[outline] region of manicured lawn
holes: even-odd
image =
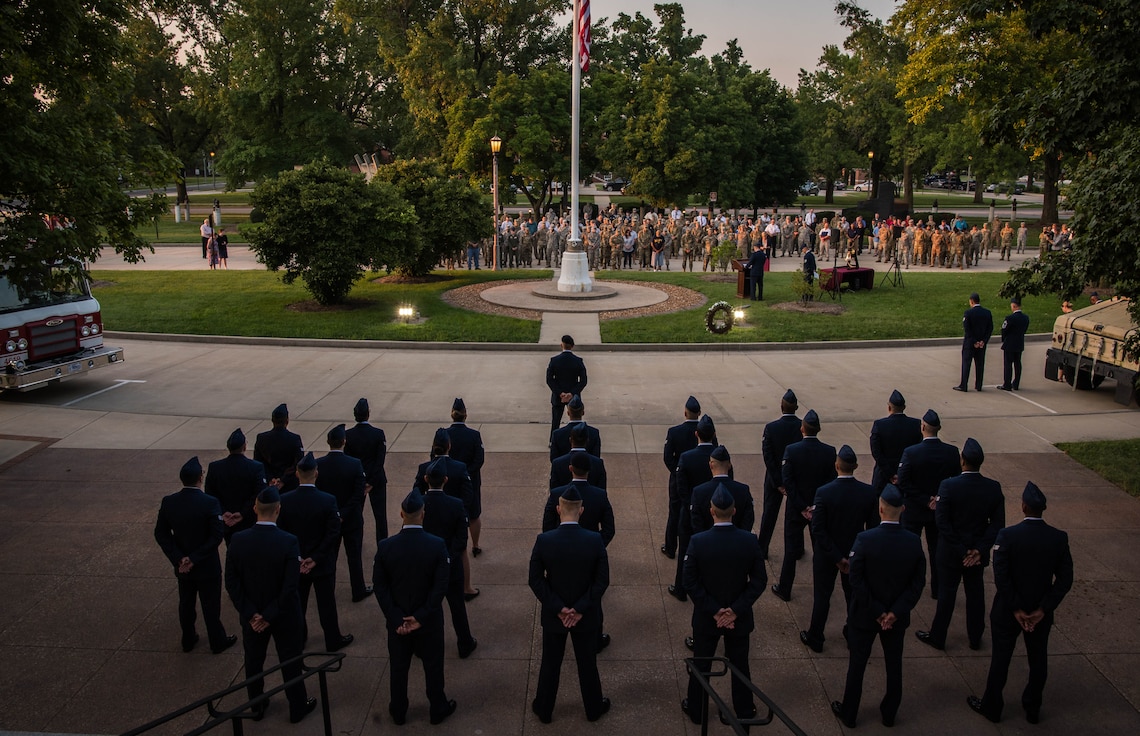
[[[1061,443],[1056,446],[1077,461],[1110,482],[1122,488],[1133,496],[1140,496],[1140,439],[1091,442]]]
[[[954,337],[962,335],[961,318],[970,293],[977,290],[984,305],[994,313],[995,333],[999,332],[1002,316],[1008,312],[1008,304],[996,294],[1006,274],[994,273],[904,273],[904,287],[879,286],[883,273],[876,273],[875,289],[843,294],[842,303],[847,312],[840,315],[810,314],[773,309],[772,304],[794,301],[791,273],[770,273],[765,277],[764,303],[735,299],[735,283],[714,283],[702,278],[700,272],[691,276],[674,273],[659,274],[624,272],[603,272],[601,278],[640,281],[665,281],[696,289],[709,296],[709,304],[697,310],[625,320],[602,321],[602,341],[621,343],[687,342],[706,343],[741,342],[786,342]],[[736,327],[725,335],[713,335],[704,328],[705,309],[721,299],[733,305],[750,305],[746,312],[746,327]],[[1022,309],[1032,317],[1031,332],[1048,331],[1060,312],[1060,303],[1052,297],[1027,297]],[[830,296],[821,300],[831,304]]]
[[[161,218],[158,223],[158,236],[153,223],[138,228],[138,233],[150,243],[200,243],[200,227],[205,216],[192,215],[189,222],[174,223],[172,212]],[[250,215],[227,212],[223,207],[222,221],[230,243],[247,243],[246,239],[239,230],[239,226],[248,225]]]
[[[253,271],[123,271],[95,270],[92,275],[95,281],[112,282],[95,288],[107,324],[120,331],[249,336],[434,341],[515,342],[537,342],[540,322],[484,315],[454,308],[439,300],[441,291],[473,283],[466,271],[438,272],[446,278],[435,283],[387,285],[361,278],[349,296],[353,308],[319,311],[296,311],[288,307],[310,299],[300,282],[287,287],[276,273]],[[402,324],[395,321],[398,305],[414,304],[426,320],[421,324]],[[518,271],[482,276],[486,280],[518,277]],[[540,278],[544,272],[530,272]]]
[[[300,283],[284,286],[278,274],[254,271],[173,272],[96,270],[93,277],[109,284],[95,288],[107,322],[114,330],[198,334],[433,341],[536,342],[539,322],[476,314],[446,305],[438,298],[443,291],[477,282],[512,278],[549,279],[549,271],[437,272],[444,279],[428,284],[382,284],[363,278],[349,295],[354,308],[324,311],[297,311],[288,307],[310,299]],[[950,337],[961,335],[961,317],[970,291],[979,291],[985,304],[995,312],[995,330],[1009,307],[996,295],[1005,275],[989,273],[905,274],[905,288],[885,287],[845,294],[841,304],[848,310],[842,315],[809,314],[772,309],[774,303],[793,301],[791,273],[770,273],[765,282],[765,303],[752,303],[734,298],[735,284],[710,281],[704,274],[654,273],[602,272],[599,279],[672,283],[695,289],[708,296],[709,304],[686,312],[601,323],[604,343],[687,343],[784,342]],[[704,328],[705,310],[719,299],[748,306],[745,324],[724,335],[713,335]],[[1026,298],[1024,308],[1033,320],[1031,331],[1048,331],[1060,309],[1052,298]],[[397,306],[413,303],[427,320],[422,324],[405,325],[393,321]]]

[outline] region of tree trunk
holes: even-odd
[[[908,160],[904,162],[903,177],[903,199],[905,200],[908,210],[913,211],[914,207],[914,195],[912,171],[912,163]]]
[[[829,178],[826,184],[825,193],[825,204],[829,205],[834,204],[834,180]]]
[[[973,204],[979,205],[984,204],[983,197],[984,187],[981,185],[982,179],[976,175],[974,175],[975,186],[973,200]]]
[[[185,177],[183,176],[176,177],[176,207],[187,201],[188,203],[188,194]]]
[[[1050,225],[1058,222],[1058,182],[1061,171],[1060,157],[1056,154],[1049,154],[1044,157],[1044,170],[1042,175],[1043,197],[1041,224]]]

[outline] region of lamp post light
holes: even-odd
[[[212,188],[216,189],[216,179],[215,156],[215,152],[211,150],[209,154],[210,158],[210,168],[212,179]]]
[[[498,173],[498,155],[501,149],[502,141],[500,137],[496,135],[490,139],[490,144],[493,157],[493,182],[492,186],[493,192],[493,260],[492,271],[497,271],[499,264],[499,231],[498,222],[499,200]]]
[[[873,197],[875,186],[875,179],[873,171],[874,151],[869,151],[867,155],[869,160],[868,167],[868,199]]]

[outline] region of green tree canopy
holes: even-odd
[[[0,130],[4,131],[4,144],[0,149],[0,269],[19,283],[25,274],[41,270],[43,262],[63,258],[96,260],[105,241],[130,262],[138,261],[147,245],[134,231],[136,223],[149,221],[163,206],[162,198],[132,199],[122,189],[118,178],[143,186],[152,183],[147,167],[131,157],[125,125],[114,104],[130,83],[119,64],[128,56],[118,30],[129,21],[128,5],[121,0],[41,0],[4,5],[0,27]],[[67,227],[50,229],[44,225],[46,218],[59,218]]]
[[[410,240],[415,238],[418,219],[412,206],[405,201],[394,186],[385,182],[367,183],[362,175],[354,174],[323,159],[297,170],[286,171],[259,184],[251,196],[251,205],[264,214],[264,221],[248,230],[250,247],[269,270],[284,270],[283,281],[292,284],[298,277],[319,304],[342,303],[366,269],[378,270]]]

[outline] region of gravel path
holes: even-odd
[[[694,290],[670,284],[605,280],[606,285],[618,285],[624,283],[640,286],[647,286],[664,292],[668,297],[664,302],[644,307],[600,312],[599,320],[625,319],[686,310],[703,305],[707,300],[706,296]],[[441,295],[442,300],[451,306],[481,313],[541,321],[542,311],[499,306],[486,301],[479,296],[483,290],[512,283],[523,283],[529,280],[507,280],[486,282],[448,290]]]

